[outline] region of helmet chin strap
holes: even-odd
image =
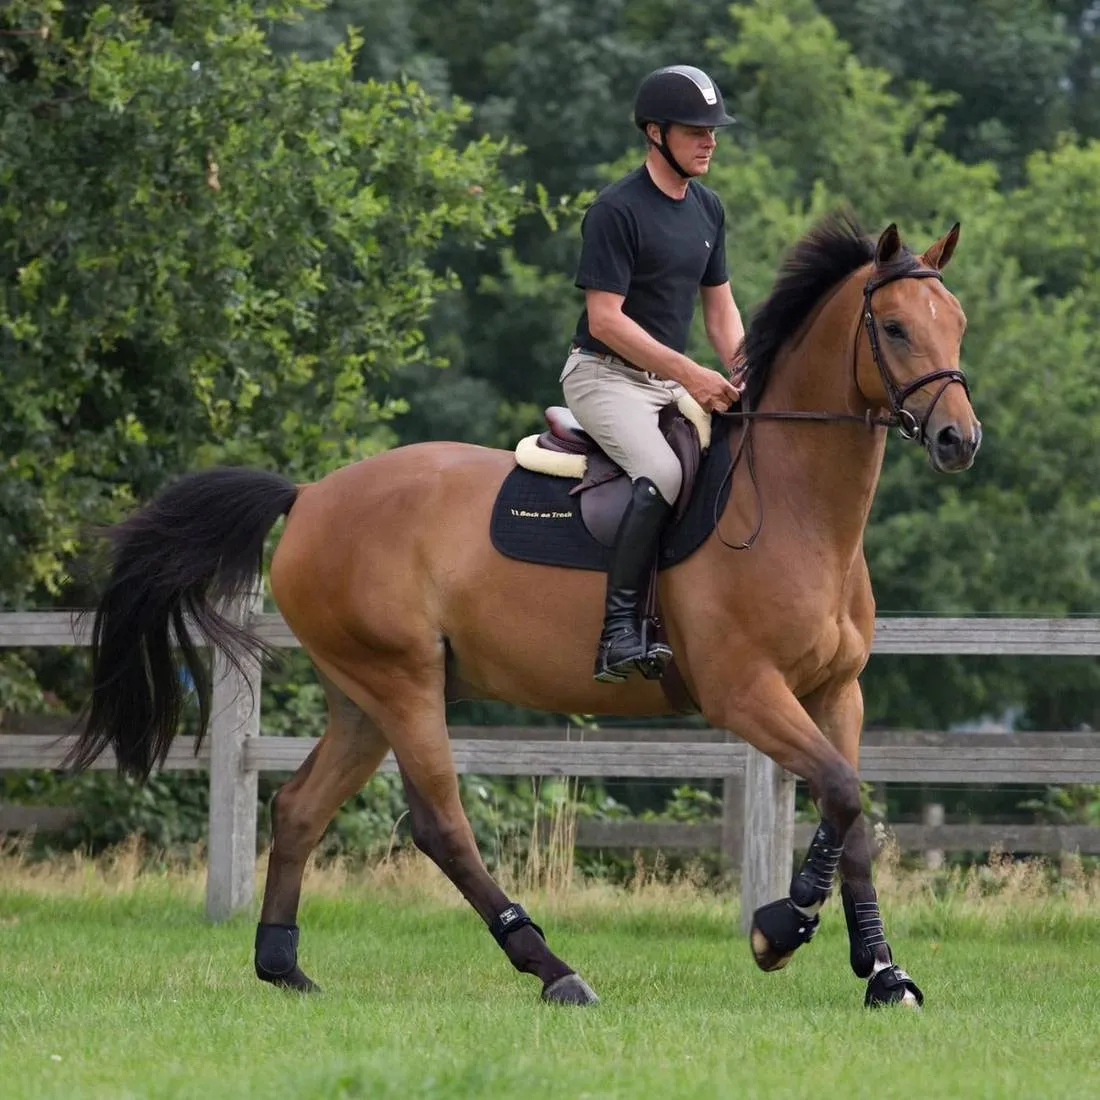
[[[668,122],[660,125],[661,141],[660,145],[646,134],[647,139],[661,154],[667,162],[680,177],[686,179],[692,179],[691,175],[683,169],[673,156],[667,145],[667,138],[669,127]]]

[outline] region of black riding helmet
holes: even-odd
[[[670,124],[718,128],[731,125],[737,121],[726,113],[722,95],[714,81],[703,71],[693,66],[675,65],[656,70],[644,78],[636,93],[634,107],[634,121],[643,134],[648,123],[653,122],[660,126],[662,141],[656,146],[671,166],[684,178],[690,177],[675,160],[667,148],[667,131]]]

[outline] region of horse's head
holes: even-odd
[[[932,467],[941,472],[959,471],[971,466],[981,442],[981,427],[970,402],[968,388],[959,367],[961,342],[966,326],[966,317],[957,299],[944,286],[940,272],[950,260],[960,234],[958,224],[915,259],[902,245],[896,226],[891,224],[880,236],[865,293],[862,323],[868,338],[857,345],[856,378],[860,390],[869,402],[887,407],[899,419],[902,433],[924,444]]]

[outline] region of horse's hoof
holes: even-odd
[[[571,1005],[582,1005],[597,1004],[600,1000],[590,986],[576,972],[564,976],[545,986],[541,994],[542,1000],[548,1003]]]
[[[755,962],[762,971],[769,972],[776,971],[785,967],[793,956],[793,951],[782,953],[777,952],[762,931],[755,924],[751,932],[750,943]]]
[[[872,1008],[894,1004],[901,1005],[920,1012],[925,996],[906,972],[895,964],[878,971],[870,978],[865,998],[865,1007]]]
[[[280,988],[300,993],[320,993],[322,989],[296,965],[286,974],[277,975],[262,973],[257,967],[257,973],[261,980]]]
[[[784,898],[760,907],[754,912],[750,940],[750,944],[755,961],[762,970],[769,972],[781,969],[787,964],[798,947],[811,940],[819,924],[819,916],[805,914],[794,905],[790,898]]]

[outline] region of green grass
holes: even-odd
[[[518,1098],[705,1097],[1095,1097],[1100,1091],[1096,1033],[1100,923],[1093,885],[1070,897],[1052,895],[1034,880],[957,883],[937,898],[924,882],[910,889],[894,885],[886,923],[900,960],[927,992],[925,1012],[863,1010],[863,984],[850,974],[840,905],[830,904],[820,935],[782,973],[759,974],[734,923],[734,904],[691,888],[601,889],[523,897],[558,951],[594,985],[603,1003],[580,1011],[541,1005],[536,980],[515,973],[471,912],[433,872],[308,882],[302,918],[302,965],[326,990],[316,998],[288,995],[257,982],[250,971],[254,915],[214,927],[203,918],[199,875],[111,875],[85,868],[55,879],[0,863],[0,1096],[30,1100],[37,1097],[467,1097]]]

